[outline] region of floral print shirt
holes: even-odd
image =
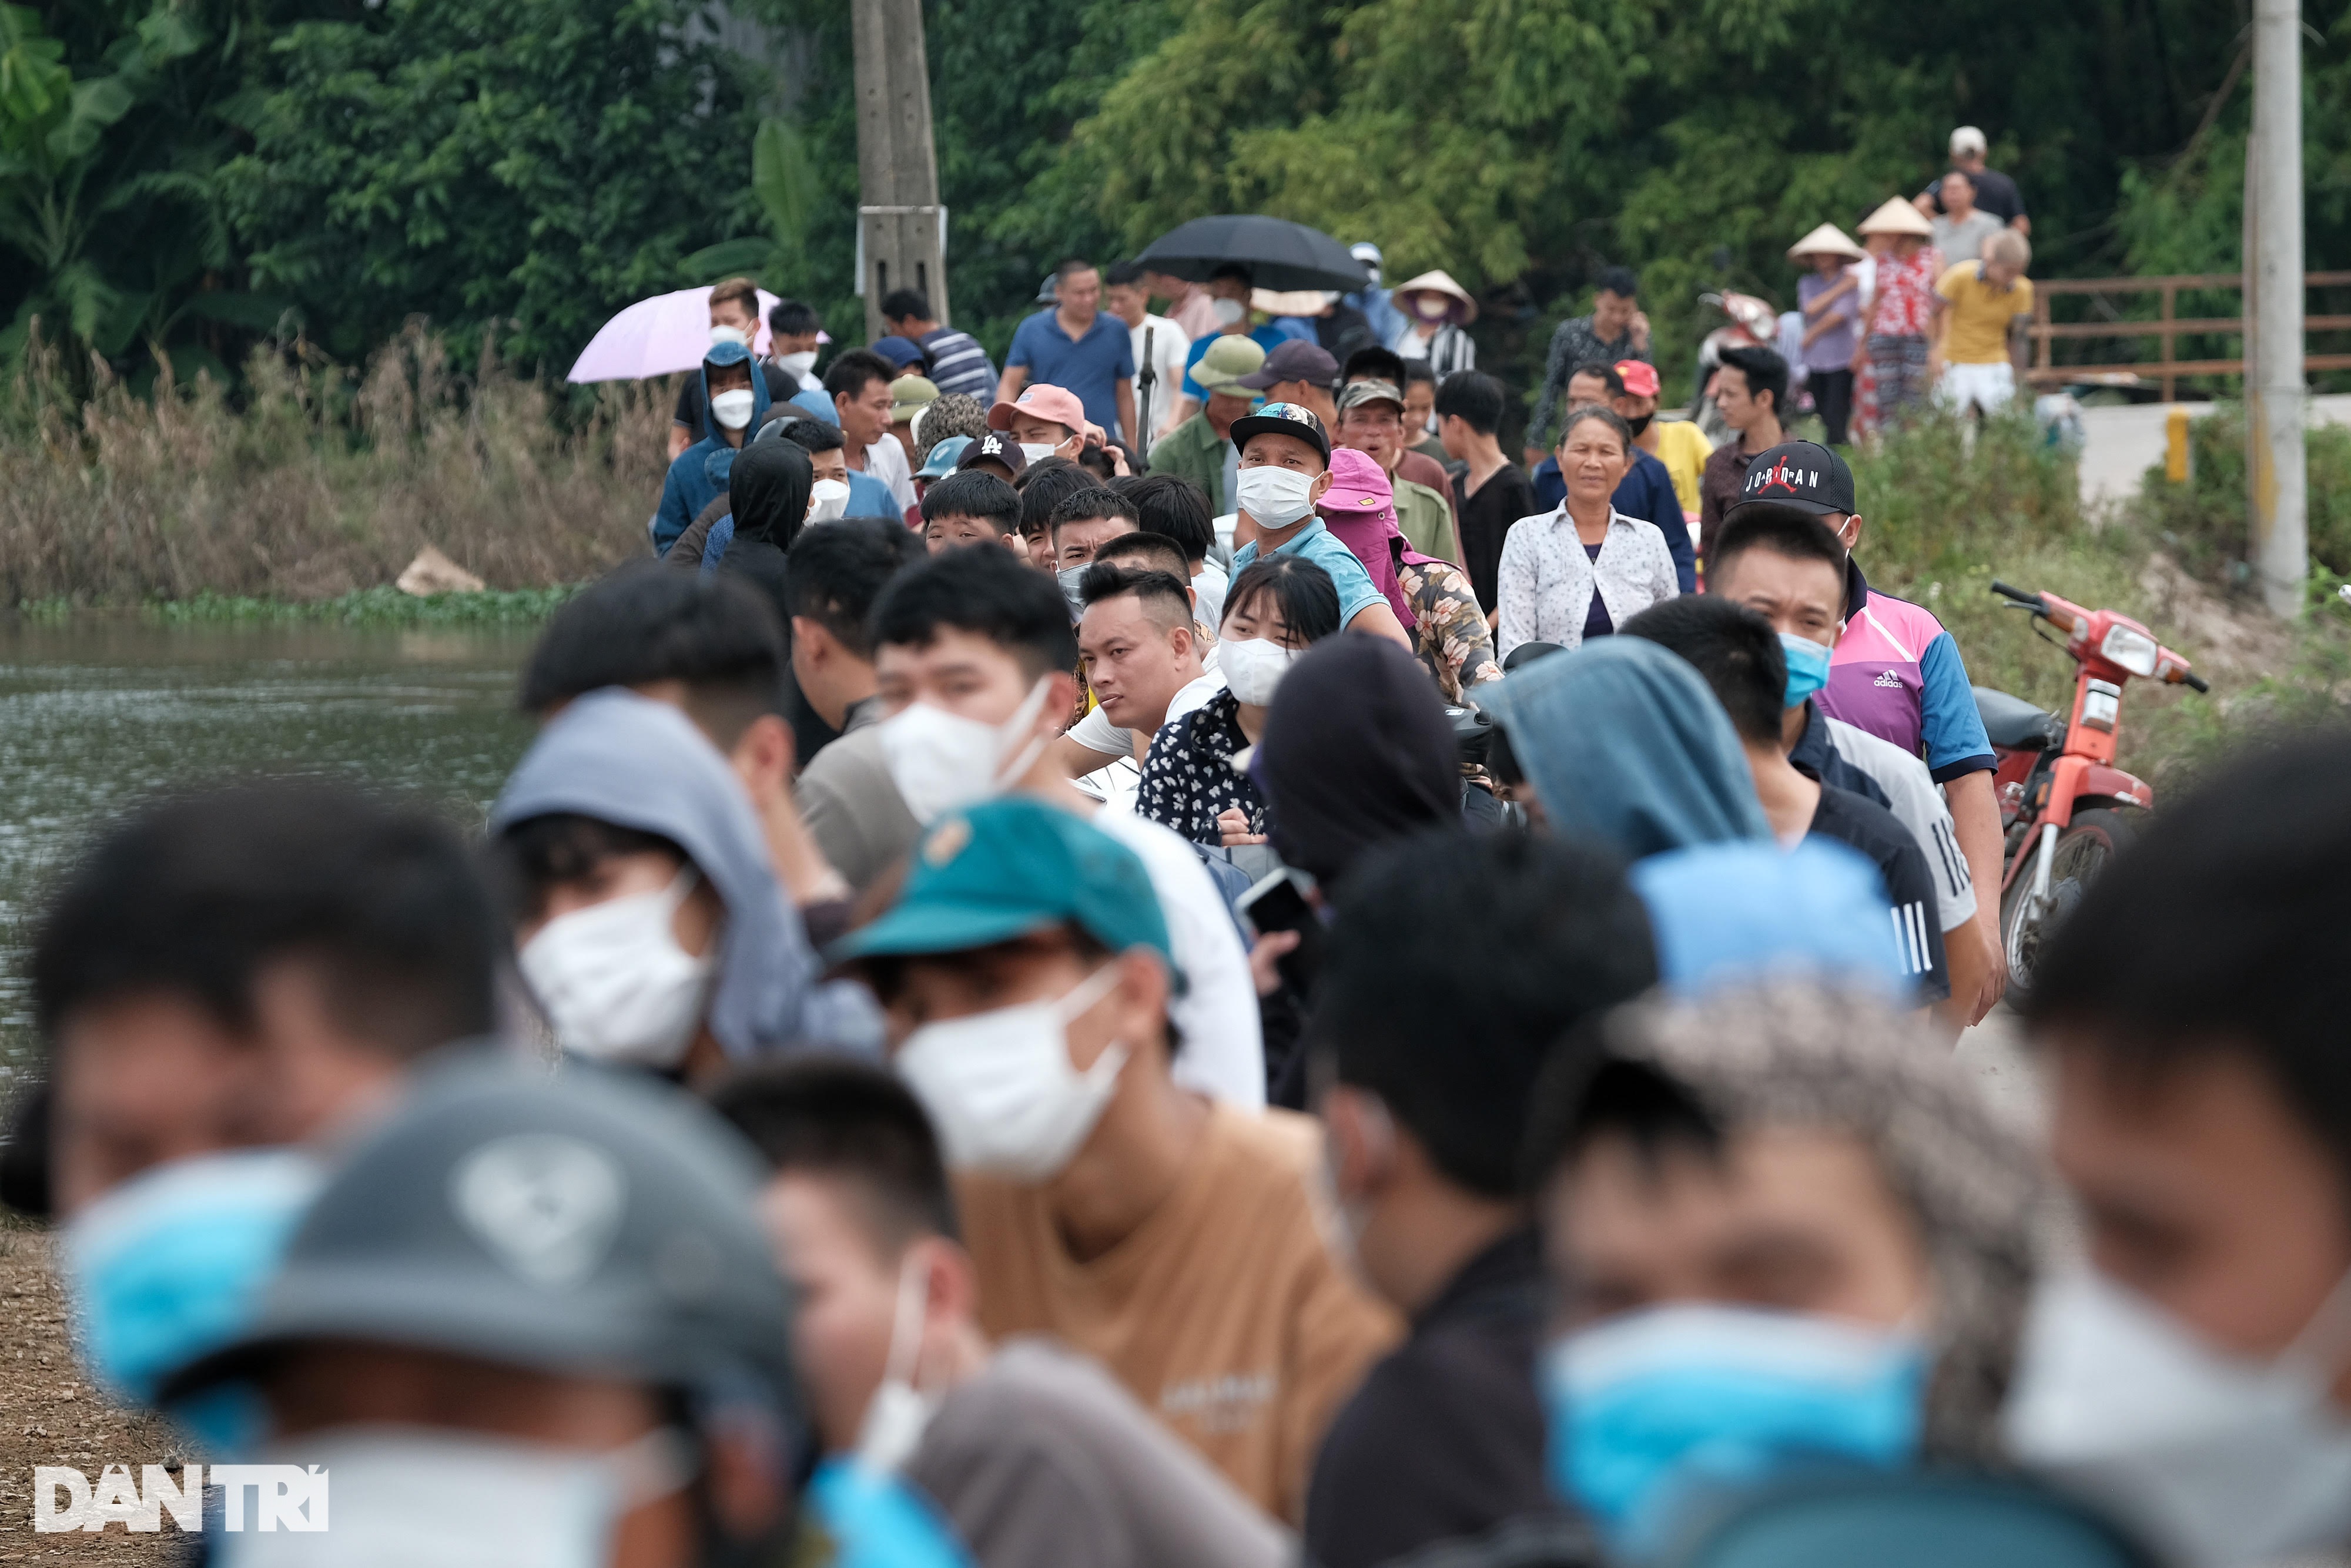
[[[1873,336],[1926,336],[1929,330],[1936,284],[1942,271],[1938,252],[1929,246],[1919,248],[1906,261],[1890,253],[1878,258],[1876,268],[1876,295],[1867,330]]]
[[[1264,800],[1249,779],[1232,766],[1232,757],[1249,744],[1238,721],[1238,700],[1228,690],[1220,690],[1199,708],[1161,727],[1144,760],[1134,809],[1137,815],[1162,824],[1192,841],[1213,846],[1222,842],[1217,818],[1225,810],[1238,808],[1248,816],[1251,833],[1265,833],[1267,812]]]
[[[1490,632],[1470,581],[1460,569],[1445,560],[1409,557],[1397,564],[1398,581],[1412,606],[1417,623],[1412,632],[1416,651],[1449,706],[1461,706],[1465,689],[1501,678]]]

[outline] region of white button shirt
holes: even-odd
[[[1498,571],[1497,659],[1503,660],[1522,642],[1546,642],[1569,649],[1579,647],[1595,591],[1617,628],[1647,606],[1679,594],[1678,578],[1664,536],[1653,523],[1614,512],[1597,559],[1588,558],[1564,502],[1552,512],[1519,519],[1508,531]]]

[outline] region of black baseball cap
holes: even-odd
[[[1295,339],[1285,340],[1273,349],[1257,372],[1236,379],[1234,386],[1262,392],[1282,382],[1298,381],[1326,389],[1337,381],[1340,368],[1336,360],[1317,343]]]
[[[1726,509],[1726,517],[1748,503],[1766,503],[1787,506],[1819,516],[1853,513],[1855,509],[1854,478],[1846,462],[1829,447],[1808,440],[1778,444],[1757,455],[1747,469],[1739,495]]]
[[[1259,434],[1276,434],[1303,441],[1316,448],[1327,464],[1331,450],[1329,437],[1318,415],[1300,403],[1272,402],[1234,422],[1230,428],[1230,437],[1237,451],[1244,451],[1249,439]]]
[[[974,468],[983,463],[993,463],[1007,468],[1010,476],[1019,476],[1026,468],[1027,459],[1019,443],[1005,432],[990,430],[971,441],[956,463],[957,471]]]

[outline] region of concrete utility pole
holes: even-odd
[[[909,286],[925,293],[936,319],[949,320],[941,209],[939,205],[921,0],[852,0],[852,37],[857,99],[862,269],[859,290],[864,298],[869,341],[887,332],[880,315],[881,300],[890,290]]]
[[[2307,476],[2304,445],[2304,278],[2299,0],[2254,0],[2254,143],[2260,155],[2249,159],[2247,192],[2252,244],[2246,260],[2248,296],[2247,434],[2253,555],[2265,602],[2274,615],[2294,620],[2302,612],[2307,570]]]

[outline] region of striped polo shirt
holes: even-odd
[[[931,362],[930,378],[943,394],[960,393],[977,398],[986,405],[993,402],[999,378],[981,345],[967,333],[943,326],[923,336],[919,342]]]

